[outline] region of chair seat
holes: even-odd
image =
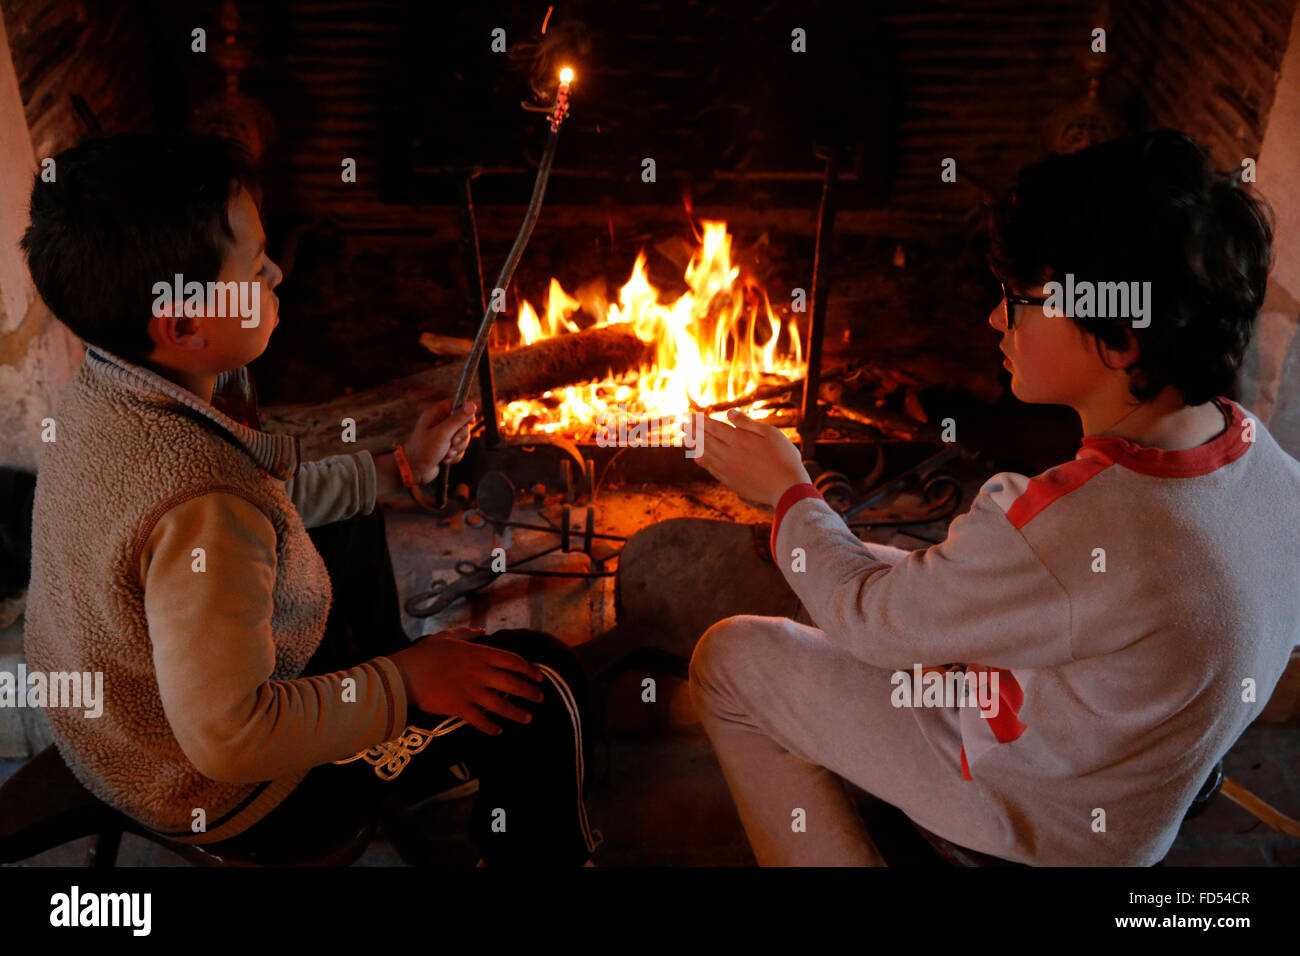
[[[113,865],[121,833],[130,832],[168,849],[197,866],[347,866],[361,856],[377,830],[374,820],[333,817],[328,826],[305,833],[259,834],[258,842],[238,837],[208,846],[178,844],[151,830],[98,799],[84,787],[67,766],[55,746],[50,746],[25,764],[0,787],[0,863],[14,863],[86,836],[99,836],[108,851],[96,865]]]

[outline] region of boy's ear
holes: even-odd
[[[1140,354],[1140,347],[1138,341],[1131,328],[1123,327],[1125,342],[1124,348],[1114,348],[1107,344],[1098,336],[1096,340],[1099,355],[1106,366],[1113,369],[1127,369],[1136,362]]]
[[[158,304],[155,308],[148,327],[149,336],[154,341],[156,348],[185,351],[190,351],[205,348],[208,343],[199,317],[185,315],[184,301],[166,301]]]

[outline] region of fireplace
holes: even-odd
[[[14,0],[3,11],[14,83],[0,75],[1,186],[0,363],[6,467],[34,470],[41,419],[80,361],[79,349],[45,310],[10,251],[22,229],[27,150],[37,163],[95,132],[217,130],[244,140],[257,158],[269,254],[283,267],[280,326],[250,370],[253,387],[215,400],[272,433],[294,435],[305,460],[365,449],[382,454],[406,437],[419,411],[467,386],[484,419],[445,487],[383,505],[408,638],[460,627],[545,629],[574,647],[596,683],[599,713],[639,778],[604,807],[634,831],[657,814],[649,778],[674,776],[674,761],[707,762],[704,812],[677,844],[653,854],[632,840],[614,849],[629,862],[747,862],[750,858],[699,729],[684,678],[694,644],[711,623],[736,613],[799,617],[801,608],[770,553],[773,510],[739,498],[700,469],[677,427],[683,417],[742,409],[795,441],[817,490],[860,539],[913,552],[941,542],[988,477],[1002,470],[1034,475],[1075,455],[1079,421],[1068,409],[1017,402],[986,318],[1003,293],[989,271],[983,211],[1025,164],[1133,131],[1179,126],[1206,145],[1221,169],[1255,159],[1281,183],[1297,142],[1295,0],[1244,0],[1241,30],[1198,31],[1198,18],[1216,17],[1212,0],[977,4],[908,0],[855,4],[658,3],[476,4],[238,0],[54,4]],[[1279,269],[1239,386],[1290,453],[1300,452],[1300,399],[1294,374],[1297,242],[1279,232]],[[574,71],[544,198],[508,283],[494,285],[527,220],[565,67]],[[24,757],[50,741],[35,724],[0,733]],[[18,580],[1,597],[0,626],[21,619]],[[1269,195],[1293,227],[1294,189]],[[206,50],[193,51],[193,30],[205,30]],[[481,330],[486,350],[470,363]]]
[[[544,139],[537,109],[551,96],[562,59],[580,72],[542,215],[510,289],[493,352],[514,345],[523,301],[543,313],[551,279],[587,305],[569,319],[584,329],[608,317],[590,313],[595,287],[612,303],[643,252],[648,281],[674,302],[705,221],[726,223],[734,260],[781,325],[781,353],[791,355],[790,320],[800,328],[801,361],[808,361],[819,204],[829,147],[838,158],[834,227],[829,233],[822,354],[830,375],[859,373],[865,404],[907,427],[997,405],[1006,381],[978,323],[997,294],[986,273],[976,220],[983,202],[1043,151],[1125,129],[1180,126],[1211,147],[1221,168],[1260,154],[1292,11],[1290,0],[1252,0],[1250,18],[1260,28],[1239,44],[1210,45],[1172,5],[1153,0],[1117,5],[1088,0],[984,9],[889,1],[845,11],[831,2],[753,11],[743,4],[576,6],[441,10],[422,4],[331,5],[134,0],[108,8],[12,2],[5,11],[22,113],[35,157],[47,157],[95,130],[212,128],[247,136],[260,153],[266,187],[263,208],[274,256],[285,268],[285,320],[255,372],[264,406],[317,403],[452,363],[419,347],[420,335],[470,338],[482,313],[470,275],[462,197],[472,190],[483,272],[490,283],[518,229]],[[1247,393],[1291,420],[1281,373],[1294,339],[1272,312],[1244,370]],[[32,330],[51,328],[32,316],[5,361],[37,363],[17,378],[25,395],[65,380],[76,360],[44,331],[27,359]],[[4,290],[9,322],[17,330],[30,299],[14,268]],[[179,40],[202,28],[212,53],[200,56]],[[13,463],[31,465],[34,447],[27,438],[14,446]],[[15,401],[25,435],[39,404]],[[430,52],[444,34],[482,39]],[[1172,56],[1158,39],[1172,30],[1185,56]],[[1109,31],[1106,53],[1091,50],[1095,29]],[[958,161],[954,182],[941,175],[945,157]],[[17,216],[4,233],[15,238],[23,225]],[[796,289],[809,311],[795,312]]]

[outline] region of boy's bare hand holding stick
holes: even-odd
[[[441,464],[453,464],[461,460],[468,444],[470,429],[476,418],[477,408],[472,401],[453,411],[449,400],[444,400],[425,410],[420,416],[410,436],[403,446],[417,481],[428,484],[439,472]]]
[[[413,480],[419,484],[429,484],[439,473],[442,466],[454,464],[463,459],[477,415],[477,407],[472,401],[452,411],[450,400],[443,400],[425,410],[419,417],[409,437],[401,446],[411,470]],[[379,485],[378,494],[384,495],[400,492],[404,487],[399,466],[394,455],[389,454],[375,459]]]

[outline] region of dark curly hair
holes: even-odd
[[[156,281],[171,281],[176,272],[199,282],[216,281],[233,235],[227,213],[228,203],[242,185],[256,190],[257,184],[245,150],[232,140],[192,134],[162,135],[129,133],[88,140],[55,156],[55,181],[46,183],[38,172],[31,195],[31,223],[21,241],[35,286],[54,315],[84,341],[123,355],[146,357],[155,347],[147,332]]]
[[[1009,194],[990,208],[991,266],[999,278],[1013,285],[1032,287],[1073,272],[1076,282],[1150,281],[1150,323],[1138,329],[1125,319],[1074,318],[1076,325],[1095,336],[1097,347],[1125,348],[1130,333],[1139,345],[1139,358],[1129,367],[1131,395],[1148,402],[1168,385],[1179,391],[1188,406],[1231,392],[1263,300],[1271,261],[1272,215],[1267,206],[1210,168],[1204,151],[1183,133],[1164,129],[1102,144],[1071,154],[1053,156],[1022,171]]]

